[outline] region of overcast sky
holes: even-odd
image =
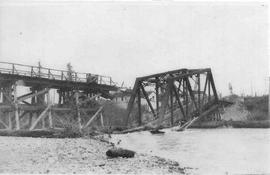
[[[35,3],[8,3],[1,0],[0,5],[0,60],[11,62],[36,65],[39,60],[43,66],[65,69],[66,63],[71,62],[75,70],[81,72],[87,72],[112,76],[113,80],[120,84],[123,80],[125,84],[132,87],[136,77],[169,70],[183,68],[200,68],[211,67],[218,91],[225,95],[229,94],[228,85],[230,81],[236,94],[250,94],[252,86],[259,94],[267,93],[267,78],[269,69],[268,54],[268,22],[267,15],[268,7],[262,3],[203,3],[165,2],[107,2],[55,3],[51,2]]]

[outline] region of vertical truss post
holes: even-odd
[[[100,116],[101,126],[104,127],[104,120],[102,112],[101,111]]]
[[[156,118],[160,117],[159,116],[159,78],[158,77],[154,78],[156,79],[155,87],[156,95]]]
[[[171,126],[173,126],[174,119],[173,116],[173,109],[174,111],[173,106],[174,108],[173,103],[173,80],[169,80],[168,84],[169,83],[170,98],[170,106],[171,120]]]
[[[210,78],[209,76],[210,80],[210,84],[211,82],[212,89],[215,99],[216,103],[218,100],[218,95],[217,94],[215,85],[212,73],[211,72],[210,70]]]
[[[46,106],[45,99],[45,95],[44,93],[39,95],[35,97],[37,97],[37,104],[39,105]],[[46,121],[45,117],[42,117],[41,119],[42,129],[45,129],[46,125]],[[43,88],[45,87],[39,87],[35,90],[37,90],[37,92],[39,92],[45,89]],[[41,111],[40,112],[39,110],[38,115],[41,115]]]
[[[11,112],[7,112],[8,116],[9,126],[9,130],[12,130],[12,117],[10,113]]]
[[[205,83],[204,87],[202,100],[202,104],[204,104],[204,100],[205,98],[206,92],[208,81],[208,76],[206,75]]]
[[[81,123],[81,119],[79,105],[79,94],[78,90],[76,90],[75,94],[76,106],[76,110],[77,114],[78,126],[81,133],[82,126]]]
[[[141,84],[140,83],[137,91],[137,95],[138,101],[137,100],[138,106],[138,124],[141,125],[142,123],[142,118],[141,114],[142,116],[141,111],[141,92],[140,88]]]
[[[33,113],[34,112],[30,112],[29,117],[29,123],[28,124],[30,128],[32,125]],[[31,99],[31,105],[37,104],[36,103],[36,98],[34,95]],[[31,89],[31,92],[34,93],[35,93],[35,91],[32,87]]]
[[[52,112],[50,108],[48,111],[49,126],[51,128],[53,128],[52,116]],[[51,105],[51,102],[49,90],[47,93],[47,104],[48,106]]]
[[[210,102],[211,98],[211,88],[210,83],[211,79],[210,81],[210,76],[209,72],[207,73],[208,79],[208,102]]]
[[[201,98],[200,91],[200,74],[197,74],[197,83],[198,87],[197,85],[198,89],[198,93],[197,91],[198,95],[197,94],[198,102],[198,107],[199,111],[198,111],[200,115],[201,111],[201,100],[200,96]]]
[[[189,104],[188,105],[189,101],[188,97],[189,99],[188,94],[187,85],[187,81],[184,79],[183,78],[184,84],[184,88],[183,86],[184,90],[185,94],[184,92],[185,98],[186,112],[186,116],[188,120],[189,116],[189,111],[188,113],[189,108],[188,106]]]
[[[14,99],[15,113],[16,128],[16,130],[18,130],[20,129],[19,112],[18,106],[17,95],[17,84],[15,81],[13,88],[14,95]]]

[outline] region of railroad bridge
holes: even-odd
[[[112,98],[110,91],[115,91],[118,89],[115,82],[113,82],[111,77],[98,75],[87,73],[80,73],[72,71],[59,70],[37,66],[33,66],[4,62],[0,62],[0,122],[1,128],[18,130],[23,129],[31,130],[38,129],[51,128],[60,123],[64,126],[64,122],[60,119],[63,117],[73,118],[72,122],[76,122],[79,126],[80,129],[85,128],[92,122],[91,117],[92,116],[98,115],[102,107],[94,103],[94,99],[100,96],[106,98]],[[18,91],[23,88],[24,92],[20,92]],[[22,88],[18,88],[20,85]]]
[[[126,124],[128,125],[139,126],[148,125],[156,127],[163,125],[170,127],[178,125],[186,126],[198,119],[206,118],[216,120],[220,120],[219,108],[221,103],[219,101],[212,73],[210,68],[206,68],[204,69],[181,69],[165,72],[137,78],[134,85],[128,105],[127,110]],[[145,114],[145,107],[150,109],[150,113]],[[142,100],[144,100],[145,104],[142,104]]]
[[[0,129],[19,130],[19,129],[32,130],[50,128],[62,128],[66,125],[72,125],[76,124],[80,130],[85,129],[99,116],[101,126],[103,123],[102,106],[98,98],[112,99],[113,95],[109,92],[114,91],[119,92],[119,89],[109,76],[104,76],[87,73],[80,73],[72,71],[59,70],[37,66],[33,66],[4,62],[0,62]],[[203,118],[220,119],[219,109],[220,105],[212,73],[210,68],[204,69],[180,69],[137,78],[131,93],[126,112],[127,116],[121,116],[125,121],[125,127],[132,128],[139,126],[151,125],[172,127],[178,125],[188,125],[198,119]]]

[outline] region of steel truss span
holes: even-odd
[[[219,103],[213,76],[210,67],[205,69],[181,69],[165,72],[137,78],[134,85],[127,109],[126,125],[140,126],[148,124],[153,125],[161,125],[172,126],[184,124],[200,117],[205,117],[210,115],[212,119],[218,120],[220,119],[220,115],[218,111]]]

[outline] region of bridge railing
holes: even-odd
[[[33,66],[20,64],[5,62],[0,62],[0,73],[5,74],[17,75],[24,76],[33,77],[44,78],[54,80],[70,81],[75,82],[95,83],[99,84],[103,84],[112,86],[116,86],[116,83],[111,80],[113,79],[109,76],[104,76],[95,74],[87,73],[82,73],[71,71],[60,70],[47,68],[40,66]]]

